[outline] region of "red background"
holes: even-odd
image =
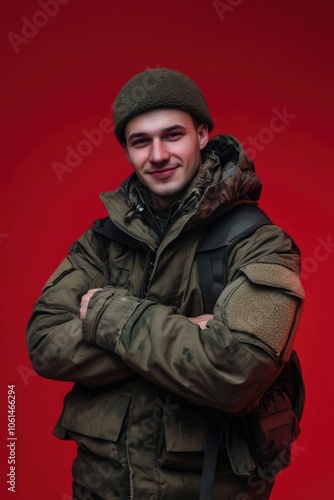
[[[333,48],[332,25],[334,11],[332,2],[302,1],[226,0],[219,16],[212,2],[182,0],[136,2],[132,0],[122,2],[65,0],[54,17],[35,15],[41,8],[36,0],[17,1],[0,5],[3,89],[2,95],[0,256],[1,270],[1,433],[0,452],[1,459],[0,498],[13,498],[7,491],[6,409],[8,384],[15,384],[17,399],[16,500],[69,500],[71,493],[71,464],[75,451],[72,443],[64,443],[53,437],[52,430],[62,406],[62,398],[71,385],[42,379],[32,372],[25,345],[25,329],[33,304],[46,280],[65,254],[70,244],[98,217],[106,215],[98,196],[99,192],[115,188],[130,171],[121,148],[111,133],[105,133],[101,144],[93,147],[77,167],[58,178],[52,166],[55,161],[65,164],[66,146],[76,148],[84,136],[82,131],[96,129],[103,118],[111,118],[110,106],[122,84],[132,75],[149,67],[169,67],[182,71],[194,79],[205,93],[215,124],[215,133],[231,133],[246,143],[252,135],[258,140],[255,158],[257,171],[263,182],[262,206],[280,226],[292,234],[301,248],[305,264],[303,274],[307,297],[303,318],[295,344],[302,361],[308,396],[302,426],[303,432],[295,448],[293,464],[278,477],[272,499],[301,499],[330,498],[333,470],[332,414],[333,409],[332,314],[333,249],[332,198],[333,167],[331,163],[333,99]],[[285,106],[290,120],[280,132],[268,132],[275,109],[282,112]],[[7,33],[23,36],[24,17],[43,26],[23,42]],[[318,252],[323,240],[330,245]]]

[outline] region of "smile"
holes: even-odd
[[[157,179],[164,179],[169,177],[173,175],[177,167],[172,167],[168,168],[156,170],[149,172],[149,174],[153,177]]]

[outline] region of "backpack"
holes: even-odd
[[[281,470],[289,465],[291,461],[291,444],[298,436],[300,432],[299,424],[303,410],[305,398],[305,391],[300,364],[297,353],[293,350],[290,358],[274,383],[263,396],[257,407],[241,418],[248,431],[250,449],[258,470],[259,475],[266,480],[272,480]],[[197,260],[199,279],[203,297],[205,313],[212,314],[215,303],[227,283],[228,265],[229,254],[236,244],[253,233],[261,226],[272,223],[268,216],[255,205],[244,204],[237,206],[211,225],[202,240],[197,251]],[[202,473],[200,500],[207,500],[212,498],[212,494],[222,423],[214,416],[209,418]]]

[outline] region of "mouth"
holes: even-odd
[[[154,170],[148,172],[149,174],[150,175],[156,179],[164,179],[172,176],[177,168],[176,166],[174,167],[167,167]]]

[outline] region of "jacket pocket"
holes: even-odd
[[[291,443],[295,441],[300,433],[299,423],[293,407],[287,394],[279,383],[278,383],[265,393],[258,406],[247,414],[244,417],[249,426],[250,434],[250,445],[253,456],[258,465],[260,475],[266,479],[274,477],[291,463]]]
[[[158,457],[158,465],[164,468],[200,471],[202,467],[203,458],[207,428],[207,420],[208,416],[205,411],[198,413],[197,408],[187,404],[183,405],[175,405],[176,409],[172,411],[168,409],[164,411],[162,431],[160,438]]]
[[[119,454],[118,445],[119,442],[125,442],[125,435],[122,441],[122,428],[129,405],[131,397],[129,394],[121,390],[111,390],[101,392],[82,386],[76,384],[71,391],[65,398],[63,411],[58,423],[54,431],[56,436],[63,439],[72,439],[82,448],[95,454],[115,461],[119,463],[121,459]]]

